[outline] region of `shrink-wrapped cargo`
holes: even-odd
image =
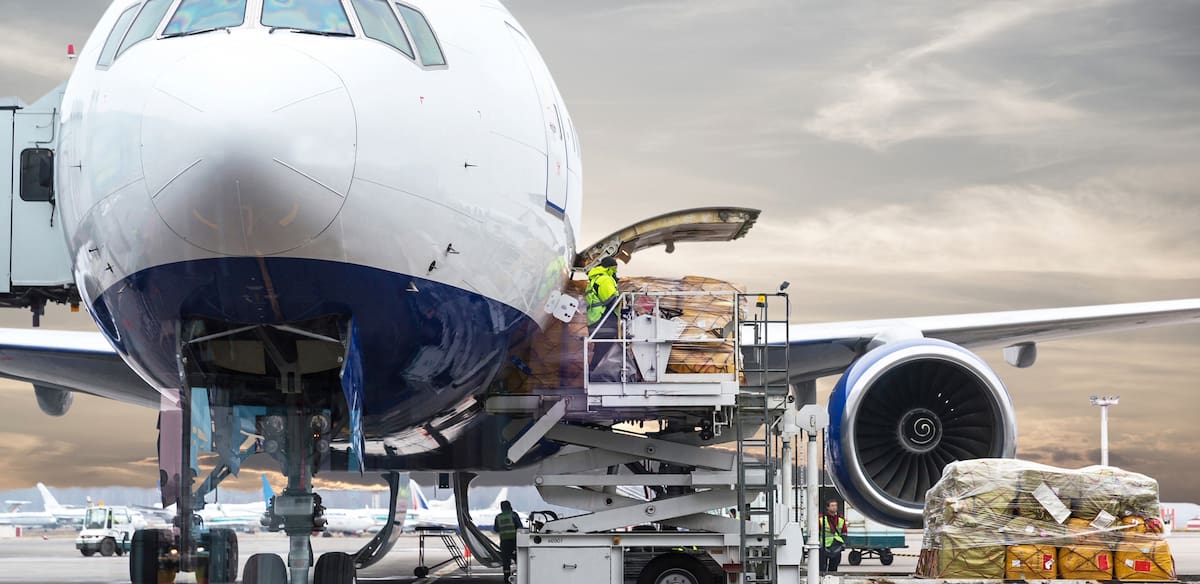
[[[1091,467],[1079,470],[1065,470],[1022,461],[981,459],[951,463],[944,468],[942,478],[926,493],[925,528],[919,575],[930,578],[982,578],[1001,570],[1010,579],[1051,579],[1056,575],[1047,566],[1057,562],[1057,576],[1066,579],[1108,579],[1162,580],[1173,574],[1168,546],[1160,539],[1161,523],[1155,518],[1158,507],[1157,483],[1149,477],[1109,467]],[[986,562],[997,557],[996,546],[1006,546],[1003,567],[987,567]]]
[[[666,373],[681,374],[731,374],[737,371],[737,356],[733,340],[734,332],[731,327],[738,310],[738,294],[745,291],[741,286],[720,280],[695,276],[688,276],[681,279],[640,277],[622,278],[618,285],[619,291],[640,294],[634,300],[634,314],[651,314],[684,324],[681,340],[673,343],[668,359]]]
[[[1023,544],[1006,547],[1005,570],[1005,580],[1052,579],[1056,578],[1058,571],[1058,550],[1052,545]]]
[[[618,283],[619,293],[639,293],[631,307],[626,307],[635,314],[651,314],[684,324],[682,340],[672,344],[667,363],[666,373],[733,373],[737,371],[738,359],[734,345],[732,327],[740,286],[719,280],[693,276],[680,279],[633,277],[621,278]],[[564,323],[556,319],[549,319],[543,330],[530,339],[526,359],[522,360],[510,383],[511,393],[526,393],[534,389],[583,387],[585,373],[584,342],[589,333],[586,314],[586,280],[572,280],[562,292],[576,299],[580,308],[569,323]],[[631,369],[636,369],[632,354],[627,354],[627,362]]]
[[[1115,569],[1114,574],[1116,579],[1124,581],[1167,581],[1176,579],[1176,574],[1172,556],[1167,542],[1159,540],[1136,543],[1122,543],[1117,546],[1115,556]]]
[[[1068,540],[1071,534],[1068,527],[1049,522],[1045,522],[1023,517],[1015,517],[1007,524],[1001,527],[999,531],[1005,544],[1011,546],[1024,544],[1054,546],[1059,545]]]
[[[1146,518],[1138,516],[1130,516],[1121,519],[1121,531],[1119,532],[1121,541],[1125,543],[1138,543],[1146,541],[1153,541],[1161,539],[1164,527],[1161,520],[1157,518]]]
[[[1069,539],[1062,544],[1064,545],[1078,544],[1112,548],[1120,538],[1120,534],[1112,527],[1098,527],[1086,519],[1072,517],[1065,522],[1068,531]]]
[[[1082,480],[1077,483],[1078,491],[1072,504],[1072,512],[1075,516],[1090,519],[1095,518],[1104,512],[1118,518],[1130,516],[1159,517],[1159,491],[1157,481],[1145,475],[1126,471],[1114,467],[1092,466],[1075,471]]]
[[[1004,459],[959,461],[945,468],[942,477],[926,495],[925,518],[926,527],[925,535],[939,537],[944,529],[990,526],[994,529],[1006,525],[1012,518],[1012,505],[1017,493],[1016,482],[1019,461]],[[937,544],[926,540],[924,548],[936,548]]]
[[[1079,545],[1077,546],[1066,546],[1059,549],[1059,575],[1061,579],[1078,580],[1111,580],[1113,576],[1113,555],[1108,547],[1087,545]]]
[[[949,534],[942,538],[937,548],[924,550],[919,563],[917,575],[923,577],[949,579],[1004,579],[1005,546],[1000,545],[982,545],[983,540],[970,536],[956,537]]]

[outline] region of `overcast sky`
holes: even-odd
[[[636,257],[625,273],[714,275],[760,288],[790,281],[798,321],[822,321],[1200,297],[1200,9],[1200,2],[1091,0],[882,2],[783,0],[644,0],[632,3],[585,0],[515,0],[508,2],[550,65],[581,134],[585,157],[585,243],[647,215],[688,207],[729,204],[763,209],[762,219],[746,239],[731,245],[680,246],[676,254],[648,253]],[[1008,383],[1019,413],[1020,456],[1066,467],[1098,462],[1098,412],[1086,402],[1094,392],[1123,395],[1111,418],[1113,463],[1160,479],[1164,499],[1200,499],[1196,425],[1200,414],[1200,327],[1190,326],[1042,344],[1037,366],[1021,371],[1003,365],[997,350],[984,355]],[[154,455],[154,412],[82,397],[64,419],[41,416],[28,386],[0,382],[1,489],[43,481],[55,485],[154,484],[154,464],[131,464]],[[106,2],[78,0],[0,0],[0,92],[33,100],[65,78],[71,67],[62,57],[68,42],[82,45]],[[0,324],[27,327],[27,316],[5,311]],[[48,325],[87,327],[58,310]]]

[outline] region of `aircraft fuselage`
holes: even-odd
[[[433,30],[446,65],[425,65],[429,49],[411,57],[396,47],[365,36],[362,19],[344,2],[353,36],[324,36],[268,27],[260,19],[261,2],[249,2],[243,24],[197,34],[164,38],[173,15],[170,9],[152,37],[127,47],[108,63],[103,47],[133,0],[119,0],[109,8],[81,54],[64,96],[56,171],[58,199],[81,294],[97,324],[127,363],[155,388],[180,387],[178,348],[182,328],[197,320],[237,325],[297,323],[331,315],[355,323],[363,366],[363,421],[368,438],[391,441],[387,451],[400,457],[438,450],[475,426],[480,413],[473,397],[485,391],[507,363],[509,343],[545,321],[544,301],[568,276],[582,209],[581,164],[575,129],[544,64],[513,17],[498,2],[403,2],[421,11]],[[453,455],[444,463],[459,468],[489,467],[492,457],[476,448]],[[423,466],[438,466],[443,457],[422,459]]]

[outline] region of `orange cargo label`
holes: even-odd
[[[1054,556],[1049,554],[1042,554],[1042,567],[1043,571],[1051,571],[1054,567]]]
[[[1107,571],[1111,569],[1110,562],[1108,554],[1101,554],[1097,556],[1097,564],[1100,570]]]
[[[1138,572],[1150,572],[1152,569],[1152,563],[1148,560],[1138,560],[1134,562],[1134,570]]]

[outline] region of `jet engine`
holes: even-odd
[[[953,461],[990,457],[1013,457],[1016,449],[1016,423],[1012,403],[1006,388],[992,369],[976,355],[958,345],[935,339],[917,339],[889,343],[870,351],[852,365],[836,385],[829,403],[830,425],[826,442],[829,472],[840,493],[867,517],[896,527],[920,528],[926,491],[940,478],[944,467]]]

